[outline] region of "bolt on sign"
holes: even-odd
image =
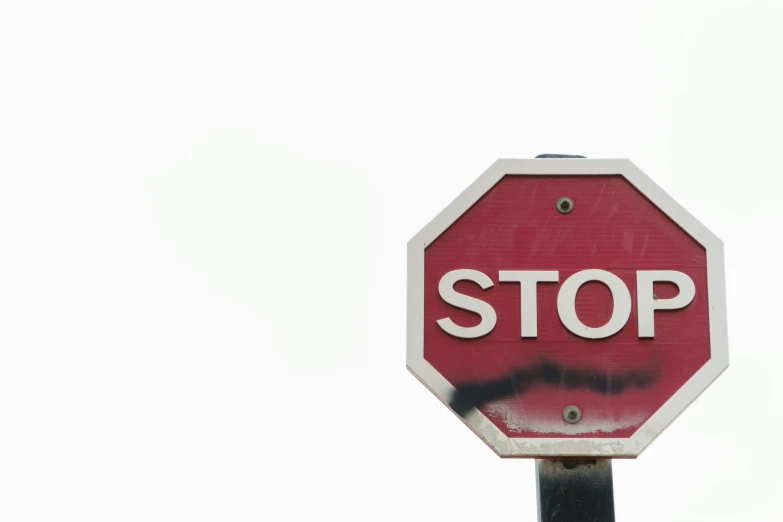
[[[628,160],[562,159],[498,160],[408,243],[407,368],[502,457],[637,457],[728,365],[723,248],[721,241]]]

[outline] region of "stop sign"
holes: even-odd
[[[408,368],[498,454],[505,457],[635,457],[728,366],[723,250],[721,241],[628,160],[539,159],[497,161],[408,243]]]

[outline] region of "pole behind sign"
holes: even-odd
[[[610,459],[588,459],[574,460],[536,459],[535,465],[536,479],[537,509],[539,522],[615,522],[612,467]],[[584,158],[584,156],[551,154],[542,154],[536,158]]]

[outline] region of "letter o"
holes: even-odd
[[[608,337],[620,331],[628,321],[631,311],[631,298],[629,290],[623,281],[616,275],[600,269],[590,269],[578,272],[567,279],[560,289],[557,300],[557,307],[560,320],[567,329],[576,335],[589,339],[600,339]],[[611,318],[605,325],[596,328],[588,327],[578,318],[575,307],[576,295],[581,286],[590,281],[598,281],[604,284],[610,289],[613,300],[613,309]]]

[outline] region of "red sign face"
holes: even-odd
[[[632,441],[617,456],[635,456],[656,434],[639,436],[638,431],[651,425],[660,430],[667,425],[650,420],[686,386],[714,357],[711,336],[709,250],[621,174],[522,174],[504,175],[423,248],[421,323],[421,357],[447,384],[440,393],[425,375],[419,375],[459,416],[476,419],[475,413],[496,427],[498,440],[524,441],[527,449],[507,451],[516,456],[546,455],[541,442],[553,439],[589,439],[594,445],[602,439]],[[556,449],[549,453],[569,455],[576,452]],[[489,439],[485,426],[481,437]]]

